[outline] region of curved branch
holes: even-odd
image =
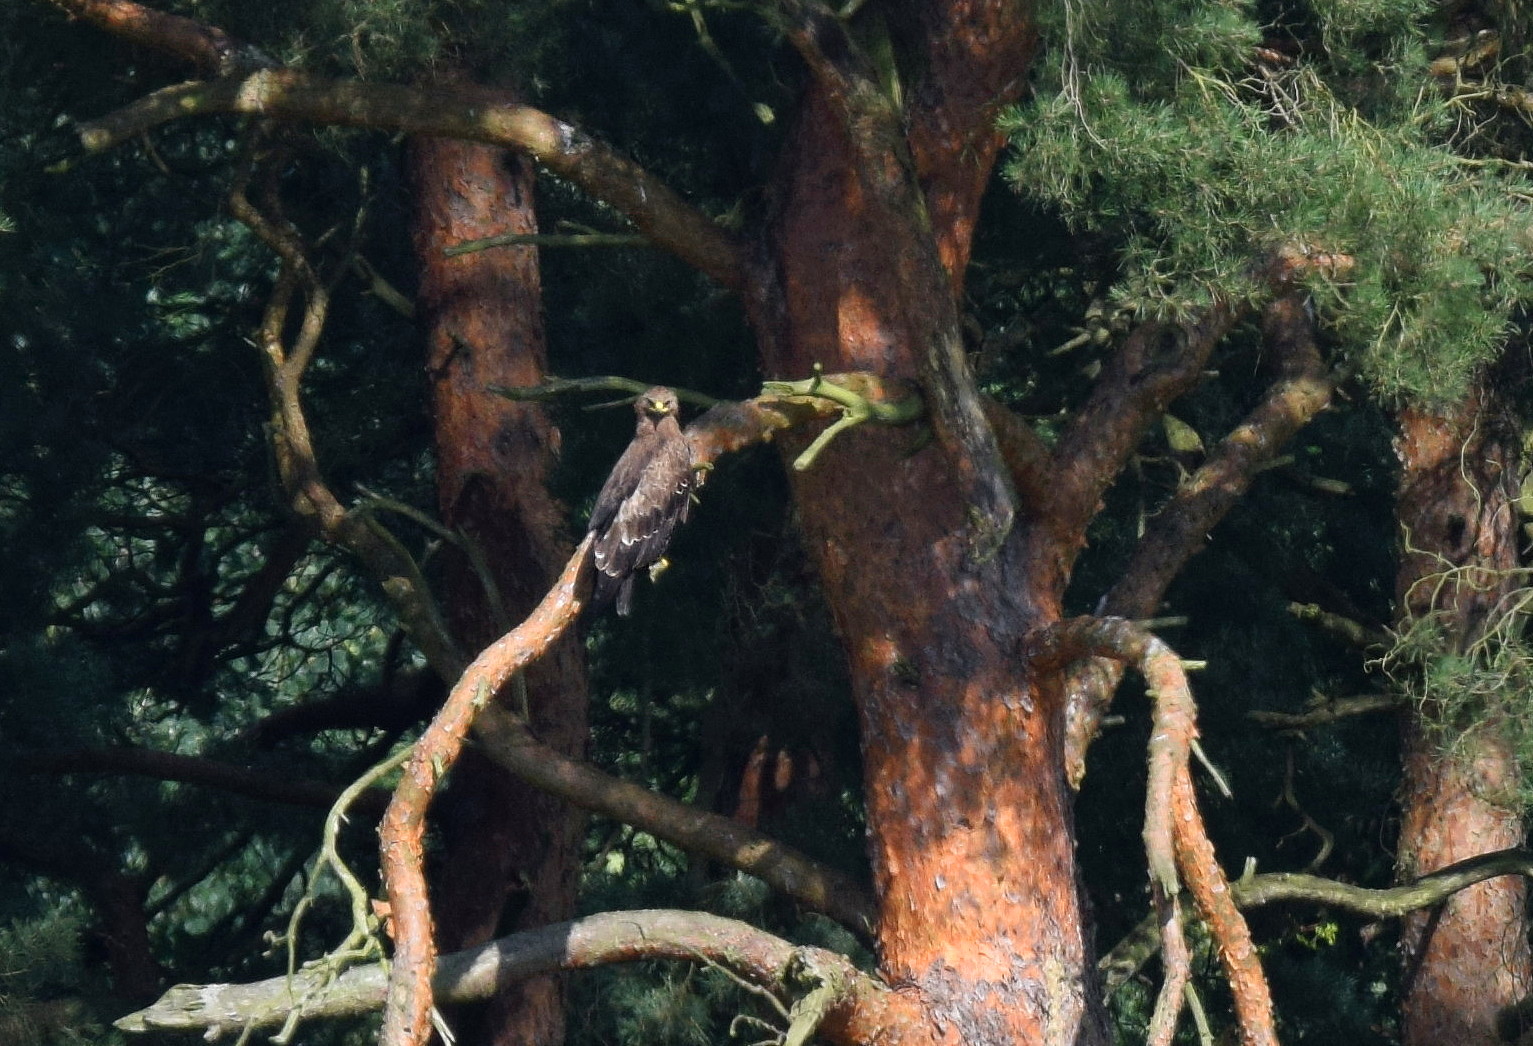
[[[729,289],[740,290],[747,277],[743,251],[735,237],[638,165],[576,128],[540,110],[508,101],[504,95],[471,87],[413,86],[329,80],[286,69],[263,69],[243,77],[187,83],[164,88],[80,128],[82,144],[92,152],[104,151],[152,128],[179,118],[216,113],[233,113],[285,120],[478,141],[523,151],[544,166],[624,213],[645,236]]]
[[[1130,566],[1108,595],[1103,613],[1134,618],[1150,616],[1178,571],[1203,547],[1207,534],[1250,487],[1251,482],[1301,428],[1329,406],[1334,384],[1316,345],[1314,324],[1302,295],[1287,295],[1271,303],[1264,313],[1263,345],[1282,370],[1262,400],[1225,438],[1157,516],[1135,550]]]
[[[282,219],[274,185],[266,185],[263,201],[270,214],[254,206],[247,194],[250,170],[241,171],[229,195],[230,211],[281,259],[281,269],[257,334],[272,411],[270,438],[279,476],[293,512],[328,540],[358,555],[394,605],[403,627],[434,667],[448,679],[463,662],[415,561],[391,534],[364,513],[349,512],[331,490],[320,471],[302,401],[302,378],[317,348],[328,315],[329,291],[307,259],[305,247],[295,230]],[[302,318],[290,346],[286,336],[290,308],[302,292]]]
[[[1533,878],[1533,850],[1514,848],[1475,856],[1421,877],[1410,883],[1388,888],[1370,889],[1302,873],[1267,873],[1231,883],[1235,901],[1243,908],[1282,902],[1302,901],[1327,905],[1372,919],[1396,918],[1417,910],[1440,904],[1453,894],[1488,879],[1509,875]]]
[[[829,1006],[821,1031],[841,1042],[872,1041],[877,1029],[918,1018],[914,1004],[855,968],[846,958],[820,949],[800,948],[745,923],[701,913],[653,910],[605,913],[505,937],[477,948],[443,957],[431,985],[442,1002],[461,1003],[489,998],[498,985],[556,971],[586,969],[622,962],[662,959],[715,962],[754,984],[791,989],[790,973],[797,956],[811,956],[816,967],[833,970],[843,988]],[[178,985],[146,1008],[124,1016],[115,1025],[123,1031],[138,1033],[164,1030],[217,1032],[277,1027],[287,1019],[296,999],[307,999],[302,1016],[306,1019],[353,1016],[375,1011],[384,1003],[388,973],[377,966],[353,968],[326,986],[323,971],[309,969],[251,984]]]
[[[1533,850],[1509,849],[1477,855],[1405,884],[1387,888],[1367,888],[1305,873],[1264,873],[1245,876],[1229,884],[1231,896],[1239,909],[1246,910],[1277,903],[1309,903],[1338,909],[1372,920],[1404,917],[1411,912],[1441,904],[1455,893],[1492,878],[1514,874],[1533,879]],[[1102,957],[1098,964],[1108,993],[1134,975],[1159,947],[1155,926],[1157,919],[1152,914]]]
[[[1146,427],[1198,379],[1211,351],[1248,309],[1248,303],[1217,299],[1199,315],[1179,323],[1146,322],[1131,332],[1105,368],[1087,401],[1072,420],[1054,453],[1056,488],[1050,521],[1058,540],[1071,543],[1096,514],[1102,496],[1137,445]],[[1290,362],[1313,349],[1311,323],[1297,289],[1298,281],[1315,271],[1336,277],[1350,271],[1355,261],[1349,256],[1283,246],[1254,268],[1253,279],[1273,292],[1279,301],[1268,309],[1266,334]],[[1112,612],[1136,618],[1149,615],[1132,607]]]
[[[425,1042],[430,1030],[431,982],[435,961],[432,924],[423,865],[425,814],[438,785],[458,757],[474,720],[514,675],[538,657],[573,624],[583,605],[582,583],[587,582],[590,536],[576,548],[558,581],[526,620],[479,654],[454,685],[443,706],[414,748],[380,826],[382,867],[396,946],[381,1042],[386,1046]]]
[[[1051,470],[1054,477],[1048,512],[1049,527],[1064,542],[1083,532],[1099,509],[1103,495],[1139,443],[1147,427],[1198,380],[1213,349],[1235,324],[1238,309],[1222,302],[1210,306],[1200,317],[1182,324],[1148,322],[1134,329],[1107,363],[1091,395],[1073,418],[1054,451]]]
[[[1277,1042],[1270,993],[1248,927],[1235,904],[1197,806],[1189,765],[1197,734],[1195,709],[1182,661],[1162,640],[1123,618],[1078,618],[1062,622],[1028,639],[1024,655],[1055,666],[1087,655],[1135,664],[1144,677],[1153,708],[1144,835],[1160,924],[1163,928],[1168,969],[1156,1009],[1154,1031],[1169,1043],[1187,972],[1170,964],[1186,962],[1186,952],[1174,906],[1181,875],[1216,943],[1216,949],[1232,991],[1242,1041],[1250,1046],[1274,1046]]]

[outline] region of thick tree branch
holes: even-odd
[[[1243,496],[1258,473],[1273,460],[1293,436],[1329,405],[1334,385],[1316,346],[1314,324],[1303,295],[1289,294],[1271,302],[1263,312],[1263,348],[1279,369],[1278,377],[1259,404],[1232,430],[1157,516],[1135,550],[1128,569],[1106,597],[1103,613],[1134,618],[1152,615],[1165,591],[1187,561],[1201,549],[1208,533]]]
[[[1183,324],[1148,322],[1134,329],[1107,363],[1086,403],[1076,412],[1055,449],[1052,464],[1052,493],[1047,513],[1050,528],[1058,538],[1062,553],[1073,559],[1076,549],[1072,547],[1101,506],[1101,499],[1143,437],[1146,428],[1163,414],[1170,403],[1196,384],[1215,346],[1229,332],[1237,318],[1237,309],[1226,303],[1215,303],[1198,318]]]
[[[965,0],[925,0],[912,6],[921,29],[900,40],[902,46],[920,50],[920,60],[908,64],[918,70],[906,96],[907,135],[943,263],[952,279],[955,292],[961,288],[973,241],[973,232],[994,160],[1005,138],[997,128],[997,112],[1018,99],[1026,83],[1039,36],[1031,4],[1002,4]],[[1028,497],[1019,489],[1024,506]]]
[[[989,396],[981,398],[986,418],[995,434],[999,449],[1009,471],[1019,499],[1019,512],[1028,513],[1029,506],[1043,504],[1049,490],[1051,457],[1050,449],[1021,416]]]
[[[1197,317],[1178,324],[1151,322],[1134,329],[1104,369],[1085,405],[1076,413],[1054,453],[1055,500],[1051,504],[1050,521],[1064,555],[1074,558],[1074,543],[1100,508],[1101,497],[1133,452],[1147,426],[1164,413],[1166,406],[1195,383],[1212,350],[1244,313],[1244,304],[1217,300]],[[1311,337],[1296,288],[1305,275],[1317,271],[1333,277],[1347,274],[1355,264],[1351,257],[1285,246],[1259,265],[1255,277],[1287,303],[1281,306],[1276,320],[1280,336],[1293,341],[1296,351]]]
[[[792,992],[791,970],[798,956],[811,956],[814,963],[834,970],[843,987],[831,1003],[820,1032],[836,1042],[867,1042],[899,1020],[916,1020],[916,1003],[885,989],[838,954],[797,947],[744,923],[705,914],[670,911],[610,912],[510,936],[442,959],[432,985],[442,1002],[462,1003],[488,998],[499,985],[555,971],[587,969],[620,962],[662,959],[716,963],[752,983],[786,994]],[[116,1026],[127,1032],[202,1031],[207,1034],[278,1027],[296,1005],[307,1020],[371,1013],[383,1004],[388,974],[376,966],[354,968],[328,984],[323,970],[305,969],[294,975],[243,985],[178,985],[151,1006],[121,1018]]]
[[[136,45],[156,50],[189,63],[204,75],[222,76],[274,65],[273,61],[258,50],[232,37],[220,29],[192,19],[159,11],[129,0],[51,0],[55,5],[70,15]]]
[[[857,161],[858,177],[880,212],[905,216],[920,232],[906,250],[892,252],[889,262],[909,300],[932,303],[916,328],[922,387],[936,436],[951,449],[967,502],[972,558],[977,562],[989,559],[1011,533],[1018,499],[973,376],[962,339],[955,292],[956,277],[947,271],[906,137],[904,113],[839,20],[814,0],[778,0],[777,5],[785,32],[805,62],[823,98],[840,119]]]
[[[1140,619],[1152,616],[1170,583],[1203,545],[1209,532],[1245,494],[1257,474],[1272,461],[1293,436],[1329,404],[1333,386],[1315,343],[1314,324],[1302,296],[1288,293],[1269,304],[1264,313],[1264,342],[1278,369],[1278,378],[1261,402],[1221,442],[1205,462],[1158,513],[1119,580],[1098,605],[1100,614]],[[1094,660],[1073,665],[1067,676],[1066,772],[1077,787],[1084,776],[1086,752],[1109,706],[1122,673],[1121,662]]]
[[[261,771],[205,758],[143,748],[125,747],[88,748],[14,756],[8,763],[19,772],[39,774],[137,775],[163,781],[176,781],[215,789],[266,802],[328,810],[340,793],[341,787],[322,782],[290,778],[275,771]],[[386,793],[376,792],[363,797],[356,808],[380,813],[386,800]]]
[[[582,762],[566,757],[534,738],[525,725],[494,705],[480,713],[474,734],[490,759],[525,781],[581,807],[645,831],[688,852],[712,858],[754,876],[811,909],[826,914],[866,938],[872,934],[877,912],[865,889],[849,877],[822,866],[802,854],[733,819],[682,803],[653,791],[603,773]]]
[[[645,236],[729,289],[741,289],[747,274],[737,239],[635,163],[563,121],[534,108],[509,102],[500,94],[468,87],[414,86],[326,80],[291,70],[267,69],[237,78],[194,82],[163,88],[127,107],[80,127],[81,141],[89,151],[100,152],[168,121],[199,115],[233,113],[283,120],[478,141],[523,151],[544,166],[624,213]]]
[[[285,739],[332,729],[382,729],[388,731],[401,731],[429,719],[445,695],[445,685],[431,669],[408,666],[390,673],[376,684],[342,688],[332,694],[281,708],[254,723],[239,735],[239,739],[259,749],[271,749]]]
[[[154,125],[199,112],[222,111],[264,114],[279,118],[480,140],[519,149],[625,214],[651,242],[670,251],[729,289],[740,289],[747,275],[739,243],[726,231],[629,160],[564,123],[529,107],[513,104],[499,93],[473,88],[411,88],[394,85],[332,84],[340,96],[322,102],[300,89],[266,91],[264,75],[312,86],[312,93],[325,94],[325,82],[273,68],[274,62],[255,48],[214,27],[189,18],[163,13],[129,0],[52,0],[60,9],[106,31],[180,59],[217,81],[181,85],[153,93],[134,105],[81,128],[82,141],[92,152],[108,148]],[[218,100],[237,95],[226,110],[196,100],[204,91]],[[439,126],[431,117],[440,107],[446,121]],[[293,112],[279,112],[285,100],[296,107]],[[358,95],[372,95],[371,104],[359,104]],[[243,80],[236,75],[254,70],[258,74]]]

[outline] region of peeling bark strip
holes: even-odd
[[[1405,546],[1396,591],[1403,627],[1430,618],[1441,630],[1442,654],[1464,654],[1496,624],[1499,601],[1526,581],[1518,568],[1515,500],[1519,450],[1514,424],[1486,376],[1463,402],[1439,413],[1410,409],[1399,412],[1397,448],[1402,468],[1397,513]],[[1498,1012],[1519,1002],[1533,983],[1533,960],[1527,936],[1527,882],[1520,878],[1501,878],[1455,894],[1438,912],[1408,918],[1402,940],[1405,963],[1404,1040],[1407,1046],[1436,1046],[1448,1042],[1477,1046],[1497,1042]],[[1493,715],[1463,735],[1468,723],[1454,718],[1429,692],[1407,728],[1398,872],[1406,880],[1487,851],[1521,846],[1525,838],[1520,805],[1511,800],[1519,788],[1520,768]]]

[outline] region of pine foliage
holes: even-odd
[[[1111,238],[1121,252],[1122,277],[1114,296],[1141,315],[1185,315],[1214,298],[1235,302],[1258,294],[1261,270],[1279,250],[1348,257],[1353,265],[1341,278],[1312,277],[1311,291],[1337,347],[1385,402],[1446,403],[1460,398],[1470,377],[1499,354],[1514,316],[1533,293],[1527,274],[1528,237],[1525,204],[1495,167],[1469,163],[1453,149],[1455,107],[1434,93],[1426,73],[1419,4],[1345,3],[1317,5],[1303,13],[1317,24],[1325,47],[1265,62],[1256,56],[1264,41],[1254,7],[1229,2],[1183,4],[1063,6],[1049,62],[1040,64],[1039,102],[1015,108],[1003,121],[1013,137],[1007,175],[1019,191],[1061,212],[1075,230]]]

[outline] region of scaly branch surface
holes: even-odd
[[[578,546],[553,588],[525,621],[481,652],[457,680],[443,706],[415,746],[380,826],[382,866],[390,914],[394,925],[395,951],[381,1041],[384,1046],[424,1044],[430,1034],[431,982],[435,965],[432,921],[424,871],[424,836],[427,810],[439,783],[460,755],[468,733],[480,711],[489,705],[509,680],[551,646],[575,620],[584,604],[580,587],[588,565],[590,538]]]

